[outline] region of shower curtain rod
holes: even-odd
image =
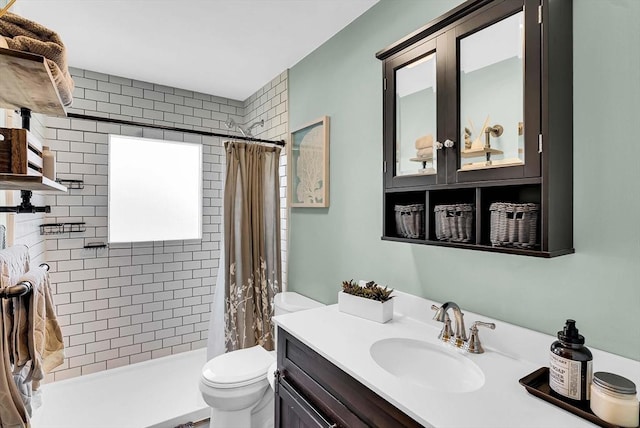
[[[200,135],[234,139],[242,140],[246,141],[273,144],[284,147],[286,143],[284,140],[269,140],[257,138],[234,135],[222,133],[204,131],[161,125],[132,121],[80,114],[72,113],[67,113],[67,117],[72,118],[86,120],[91,120],[101,122],[118,124],[165,130],[166,131],[173,131]]]

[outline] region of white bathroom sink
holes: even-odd
[[[471,359],[444,345],[436,345],[422,341],[404,338],[391,338],[377,341],[370,346],[370,353],[376,364],[391,374],[403,380],[432,390],[456,393],[463,393],[477,390],[484,384],[485,378],[482,371]]]

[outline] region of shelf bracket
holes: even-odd
[[[30,214],[43,212],[46,213],[51,213],[51,206],[42,206],[38,207],[31,204],[32,191],[26,190],[22,190],[21,193],[22,202],[20,205],[13,207],[0,207],[0,213],[10,213],[21,214],[28,213]]]
[[[28,108],[24,108],[24,107],[20,109],[20,113],[22,120],[22,128],[28,130],[30,130],[30,128],[31,110]]]

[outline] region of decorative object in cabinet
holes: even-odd
[[[544,257],[551,257],[573,253],[572,163],[573,159],[572,98],[572,0],[469,0],[375,55],[383,62],[383,142],[383,172],[384,180],[383,239],[389,240]],[[519,205],[532,203],[538,205],[536,221],[531,217],[519,225],[524,228],[518,237],[497,238],[498,229],[492,229],[490,204],[507,201]],[[425,202],[425,239],[408,239],[390,225],[395,217],[394,205]],[[444,211],[435,211],[436,205],[468,204],[472,206],[464,237],[456,239],[441,230]],[[422,160],[416,151],[418,139],[432,134],[433,172],[425,159],[421,168],[408,169],[406,161],[415,163]],[[421,92],[425,87],[432,88],[433,97],[409,103],[406,97]],[[410,119],[408,113],[414,110],[419,112]]]
[[[47,235],[67,233],[74,232],[82,232],[86,231],[85,222],[69,222],[65,223],[58,223],[40,224],[40,235]]]

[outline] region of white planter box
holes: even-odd
[[[385,323],[393,318],[393,299],[382,302],[348,294],[340,291],[338,295],[338,303],[339,311],[363,318],[381,323]]]

